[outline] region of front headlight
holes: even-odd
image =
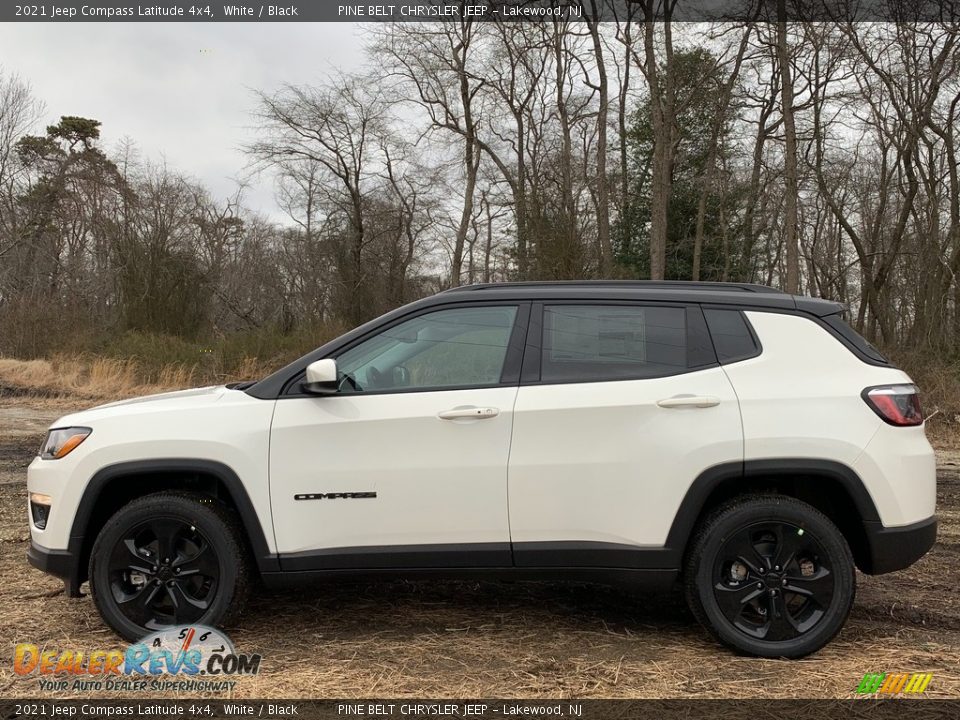
[[[65,457],[84,441],[92,432],[91,428],[83,427],[49,429],[40,453],[41,459],[59,459]]]

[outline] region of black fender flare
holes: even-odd
[[[722,484],[739,480],[788,478],[800,475],[821,477],[838,483],[850,497],[862,523],[879,523],[878,511],[861,478],[852,468],[837,461],[814,458],[777,458],[724,463],[708,468],[697,477],[688,489],[679,507],[668,534],[665,545],[681,560],[688,542],[709,496]]]
[[[70,535],[69,548],[78,566],[76,572],[78,576],[84,574],[79,565],[83,560],[82,552],[91,517],[104,488],[112,481],[120,477],[129,476],[134,483],[138,476],[160,473],[192,473],[214,477],[223,484],[238,513],[258,567],[262,573],[280,569],[276,554],[269,550],[264,527],[241,480],[234,470],[224,463],[205,459],[183,458],[165,458],[122,462],[105,466],[96,472],[87,484],[76,510]]]

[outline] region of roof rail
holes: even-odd
[[[493,283],[481,283],[451,288],[442,292],[448,293],[479,291],[501,288],[546,287],[618,287],[642,289],[652,289],[699,290],[719,292],[728,291],[762,293],[783,294],[783,291],[769,286],[750,283],[714,282],[633,280],[565,280],[563,281],[528,281]]]

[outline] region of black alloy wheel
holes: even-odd
[[[773,495],[740,497],[714,510],[698,528],[685,563],[686,598],[695,617],[722,643],[740,652],[763,657],[800,657],[819,650],[840,631],[851,609],[855,594],[855,565],[845,538],[825,515],[808,504],[791,497]]]
[[[208,539],[192,524],[174,517],[158,517],[131,528],[116,542],[108,560],[110,591],[118,608],[132,623],[148,629],[157,629],[162,626],[195,623],[208,611],[219,586],[220,564]]]
[[[199,624],[212,626],[229,622],[242,612],[253,573],[238,519],[231,509],[213,498],[193,493],[172,491],[152,494],[133,500],[118,510],[107,522],[97,537],[91,553],[89,572],[91,593],[98,610],[107,624],[125,639],[133,641],[164,627]]]
[[[794,524],[785,522],[761,522],[747,525],[727,538],[718,551],[714,565],[714,595],[721,611],[729,622],[749,636],[768,641],[783,641],[795,639],[813,630],[826,614],[834,598],[834,575],[829,565],[828,555],[813,534]]]

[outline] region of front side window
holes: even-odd
[[[561,305],[544,307],[543,349],[541,373],[541,382],[564,382],[614,380],[656,377],[684,372],[687,367],[686,312],[683,307],[608,305]]]
[[[488,306],[442,310],[422,315],[394,326],[348,350],[337,358],[340,392],[349,393],[419,389],[440,389],[450,387],[481,387],[499,384],[517,311],[517,306]]]

